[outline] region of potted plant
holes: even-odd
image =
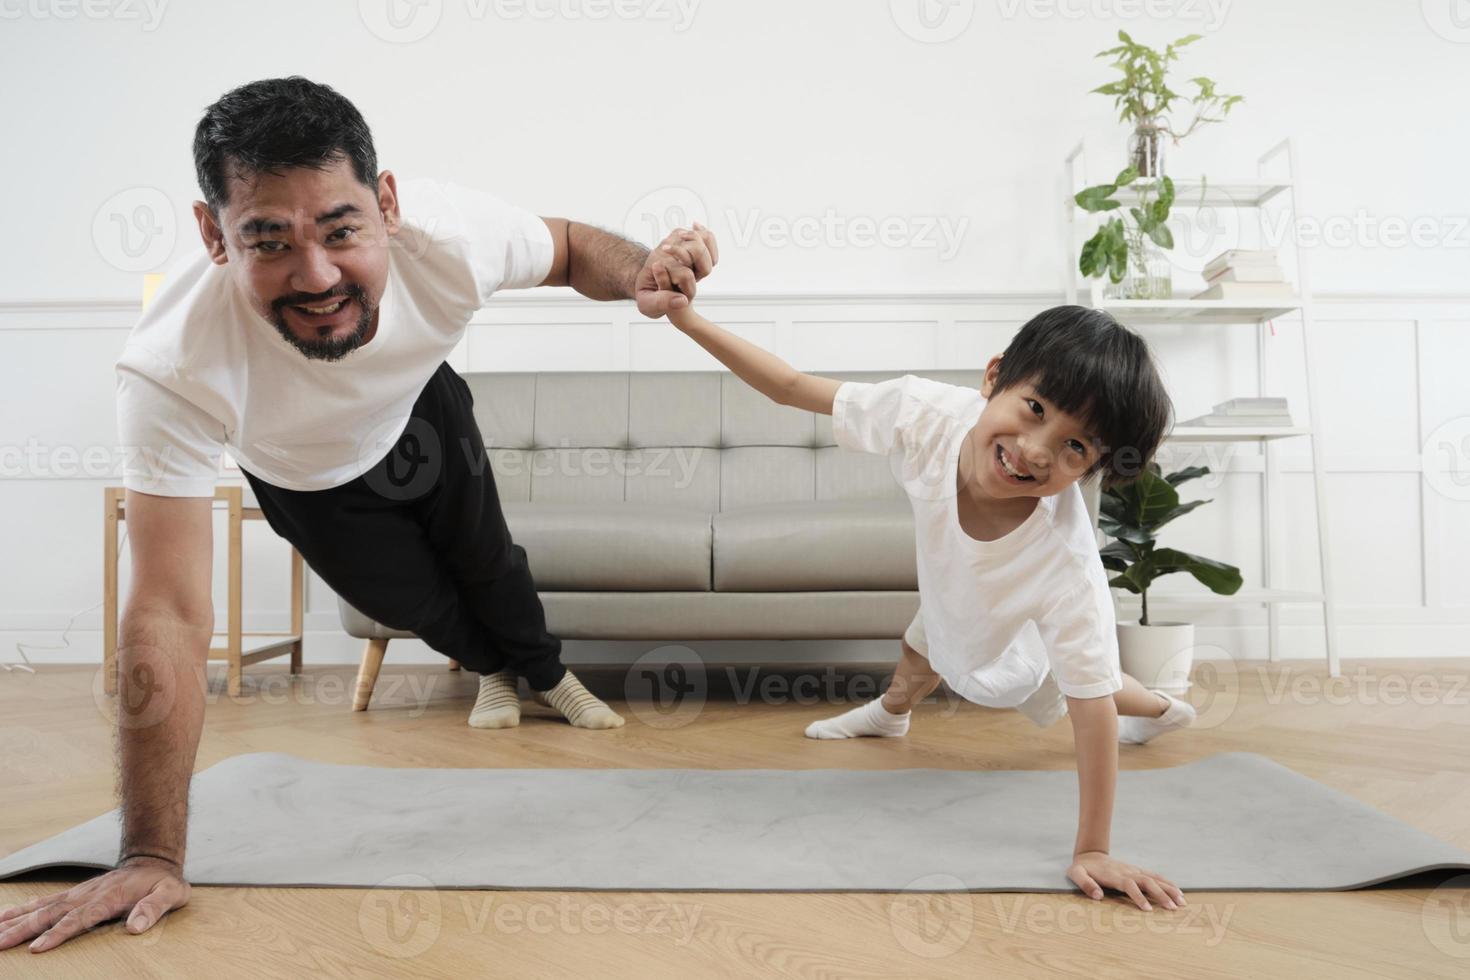
[[[1113,96],[1120,120],[1132,124],[1133,130],[1129,142],[1129,165],[1141,177],[1161,177],[1163,173],[1165,134],[1176,145],[1200,126],[1223,121],[1235,105],[1243,101],[1243,96],[1222,94],[1216,91],[1216,82],[1206,77],[1197,77],[1190,80],[1199,90],[1188,102],[1194,109],[1194,118],[1182,132],[1175,129],[1168,115],[1172,105],[1186,97],[1169,89],[1167,81],[1169,66],[1178,59],[1180,49],[1200,39],[1201,35],[1191,34],[1173,42],[1160,52],[1134,41],[1127,32],[1119,30],[1120,45],[1098,53],[1096,57],[1114,57],[1113,67],[1122,73],[1122,78],[1095,88],[1091,92]]]
[[[1117,623],[1122,670],[1149,687],[1180,695],[1189,689],[1194,646],[1194,624],[1150,621],[1146,591],[1159,576],[1186,571],[1217,594],[1233,595],[1243,583],[1239,568],[1175,549],[1156,547],[1157,531],[1168,523],[1210,501],[1200,500],[1181,503],[1176,486],[1210,472],[1208,467],[1190,467],[1163,476],[1157,464],[1151,462],[1132,484],[1103,490],[1099,502],[1099,528],[1113,540],[1099,551],[1104,567],[1117,573],[1108,584],[1141,596],[1142,607],[1138,623]]]
[[[1120,208],[1124,203],[1112,196],[1123,187],[1132,187],[1133,198],[1126,217],[1116,216],[1104,223],[1083,247],[1078,267],[1085,277],[1109,276],[1111,298],[1134,299],[1169,299],[1172,295],[1171,269],[1163,252],[1173,248],[1173,238],[1166,225],[1174,197],[1174,185],[1163,172],[1165,135],[1176,145],[1200,126],[1222,121],[1244,97],[1217,92],[1215,81],[1203,76],[1191,80],[1198,90],[1189,103],[1194,109],[1194,118],[1183,131],[1176,130],[1168,114],[1172,105],[1186,97],[1167,87],[1168,67],[1178,59],[1178,50],[1200,39],[1201,35],[1187,35],[1158,51],[1134,41],[1127,32],[1119,30],[1120,45],[1098,53],[1097,57],[1115,57],[1114,65],[1124,76],[1091,91],[1113,96],[1122,120],[1133,126],[1129,142],[1129,164],[1112,183],[1086,188],[1074,197],[1079,205],[1092,213]]]
[[[1173,238],[1167,223],[1174,197],[1174,184],[1166,175],[1157,181],[1137,185],[1136,204],[1128,208],[1129,222],[1115,216],[1104,222],[1082,248],[1078,267],[1085,276],[1107,275],[1114,286],[1122,285],[1116,296],[1127,299],[1168,299],[1172,294],[1172,274],[1168,262],[1149,243],[1164,249],[1173,248]],[[1097,185],[1077,193],[1073,199],[1085,210],[1095,213],[1119,209],[1123,203],[1113,196],[1120,188],[1134,185],[1140,175],[1132,166],[1119,173],[1112,183]]]

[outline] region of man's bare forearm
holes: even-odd
[[[593,226],[573,221],[567,224],[568,250],[568,284],[579,293],[594,300],[615,300],[631,298],[635,295],[636,277],[646,262],[649,250],[643,246]]]
[[[211,626],[188,622],[166,612],[142,610],[124,616],[119,637],[118,729],[119,794],[122,813],[122,843],[118,859],[140,854],[163,858],[183,866],[187,837],[188,793],[202,727],[204,712],[204,670],[210,642]]]

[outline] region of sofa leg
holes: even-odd
[[[353,711],[364,711],[368,705],[386,652],[388,639],[369,639],[364,649],[354,692]]]

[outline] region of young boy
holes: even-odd
[[[1145,343],[1104,312],[1069,306],[1044,311],[1025,325],[1003,354],[989,361],[980,391],[907,376],[878,384],[846,383],[798,372],[780,359],[709,322],[689,307],[668,314],[671,321],[750,385],[780,404],[832,415],[836,442],[843,448],[888,455],[915,513],[920,611],[904,635],[900,660],[884,697],[808,727],[809,737],[901,736],[908,730],[910,710],[945,679],[957,693],[984,706],[1016,707],[1041,726],[1072,715],[1080,791],[1080,820],[1069,877],[1094,900],[1112,886],[1147,911],[1151,899],[1171,909],[1185,903],[1181,891],[1165,878],[1113,858],[1108,853],[1119,740],[1138,743],[1193,721],[1194,708],[1120,673],[1109,587],[1077,480],[1102,471],[1105,485],[1125,483],[1140,472],[1167,430],[1172,407]]]

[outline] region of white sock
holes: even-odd
[[[818,739],[836,739],[863,736],[896,737],[907,734],[910,721],[910,711],[899,715],[888,712],[882,705],[880,697],[854,708],[838,716],[813,722],[805,730],[806,737]]]
[[[479,693],[467,723],[472,727],[486,729],[508,728],[518,726],[520,718],[520,703],[517,687],[517,678],[513,671],[506,669],[493,674],[481,675],[479,682]]]
[[[1190,726],[1196,718],[1196,712],[1192,704],[1161,691],[1153,691],[1167,699],[1170,703],[1163,714],[1156,718],[1133,716],[1120,716],[1118,730],[1120,743],[1143,744],[1168,731]]]

